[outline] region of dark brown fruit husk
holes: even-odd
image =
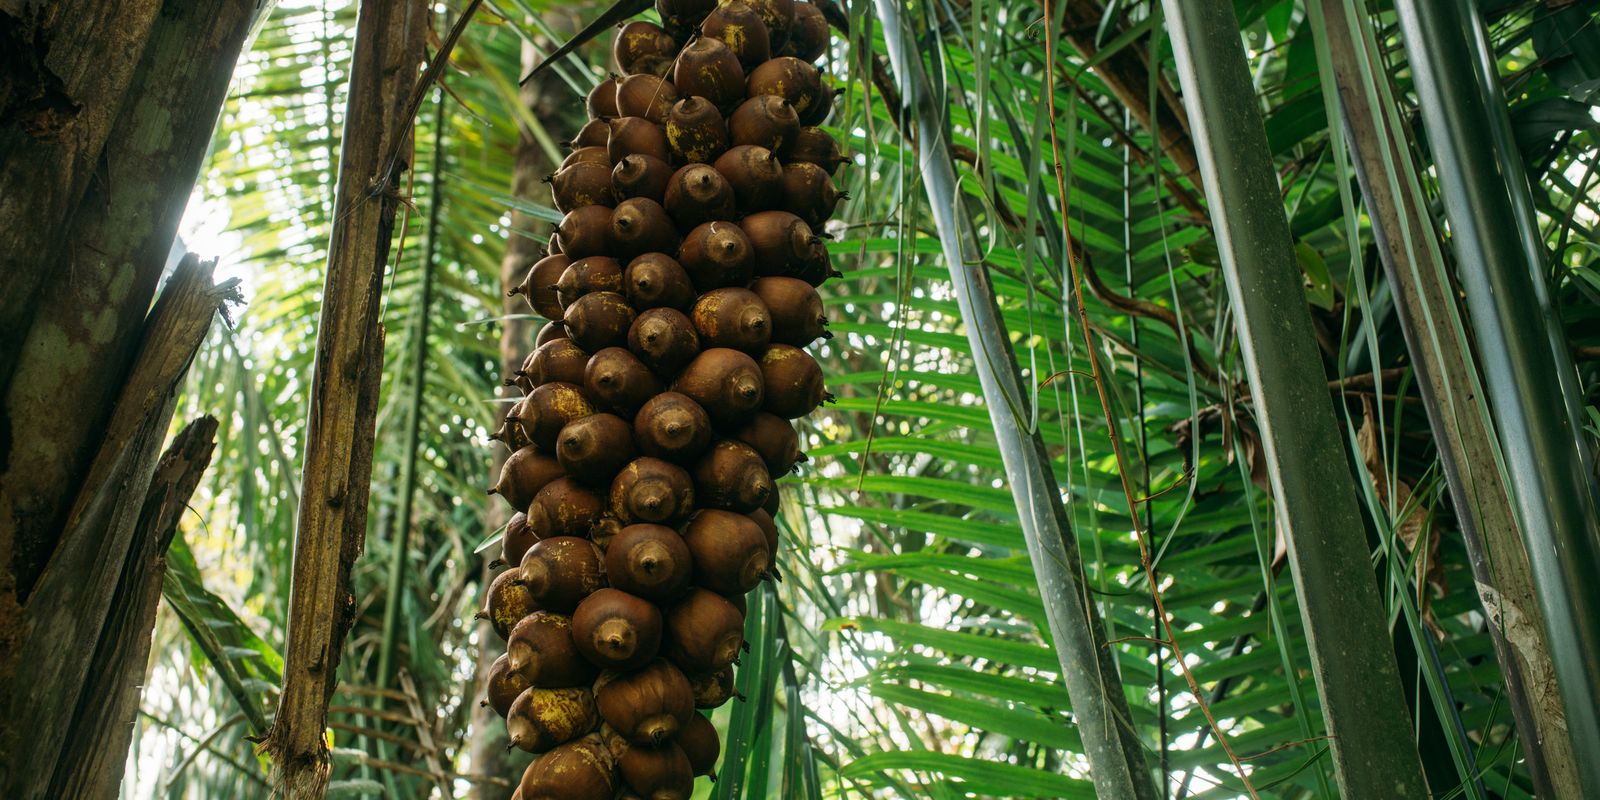
[[[692,691],[696,708],[703,709],[712,709],[722,706],[736,695],[733,667],[726,667],[719,670],[695,676],[690,678]]]
[[[607,151],[609,158],[608,166],[619,163],[629,155],[649,155],[665,161],[670,157],[667,136],[661,125],[640,117],[628,116],[610,121],[611,132],[608,140]]]
[[[627,333],[634,321],[634,312],[624,296],[613,291],[586,293],[565,309],[563,320],[574,343],[584,350],[594,352],[619,344],[626,340]]]
[[[493,494],[499,494],[516,510],[526,512],[536,495],[547,484],[563,476],[564,472],[557,460],[533,447],[522,447],[511,454],[502,465],[499,479],[489,491]]]
[[[744,71],[735,53],[720,39],[702,36],[689,43],[677,57],[673,73],[673,83],[680,95],[704,97],[719,108],[730,108],[744,96]]]
[[[724,595],[739,596],[755,588],[772,567],[772,557],[760,527],[745,514],[713,509],[702,509],[693,516],[683,530],[682,538],[691,555],[695,584]]]
[[[490,621],[492,627],[502,640],[507,639],[512,628],[526,616],[540,610],[525,586],[518,581],[518,569],[510,569],[496,576],[491,583],[486,593],[482,616]]]
[[[620,347],[610,347],[602,350],[589,360],[584,377],[585,388],[600,405],[630,419],[644,403],[661,391],[660,382],[647,366],[628,350]]]
[[[519,421],[523,419],[533,419],[532,402],[530,396],[526,396],[512,405],[498,429],[489,435],[491,441],[499,441],[506,445],[512,452],[533,444]]]
[[[725,120],[720,112],[708,99],[690,96],[679,101],[670,109],[664,128],[670,148],[679,162],[700,162],[709,163],[728,148],[728,133]]]
[[[607,255],[610,248],[609,238],[612,208],[602,205],[590,205],[577,208],[567,213],[559,224],[557,231],[563,255],[573,260],[598,255]],[[609,188],[609,172],[606,183]]]
[[[681,230],[689,230],[705,222],[733,220],[737,215],[733,190],[724,177],[711,166],[696,162],[680,169],[672,175],[665,190],[663,205]]]
[[[735,510],[741,514],[760,508],[774,490],[773,481],[760,454],[744,443],[726,439],[715,442],[695,464],[692,471],[697,499],[702,508]]]
[[[694,774],[692,765],[683,750],[674,741],[667,741],[657,747],[629,746],[617,756],[618,769],[625,784],[642,800],[689,800],[694,790]]]
[[[612,54],[618,68],[623,74],[645,73],[660,74],[663,67],[671,61],[677,48],[677,42],[659,26],[652,22],[636,19],[622,27],[613,40]]]
[[[597,591],[584,600],[573,615],[573,636],[579,650],[590,662],[604,669],[630,670],[642,666],[656,657],[663,634],[663,616],[654,604],[617,589],[605,588]]]
[[[623,290],[628,300],[637,310],[644,311],[655,308],[669,308],[685,311],[691,307],[695,294],[692,282],[683,267],[673,258],[663,253],[647,253],[634,259],[628,264],[623,276]]]
[[[606,148],[610,133],[610,127],[606,120],[598,118],[592,118],[583,126],[575,137],[569,144],[574,149],[589,147]]]
[[[815,164],[826,170],[830,175],[836,174],[838,167],[849,161],[842,154],[837,141],[827,132],[815,126],[802,126],[794,144],[786,155],[788,163],[802,162]]]
[[[589,534],[590,538],[603,553],[607,552],[611,542],[615,537],[625,526],[624,522],[609,514],[603,514],[591,527]]]
[[[794,0],[747,0],[758,13],[767,27],[772,48],[776,51],[783,49],[790,38],[795,21]]]
[[[802,126],[817,126],[825,122],[831,113],[836,99],[840,93],[836,90],[825,85],[820,88],[817,100],[806,108],[797,112]]]
[[[804,121],[807,117],[807,112],[826,99],[819,72],[814,65],[793,57],[783,56],[768,60],[750,72],[747,82],[747,94],[751,97],[767,94],[783,97],[793,106],[796,114]]]
[[[526,552],[540,537],[528,523],[526,513],[516,512],[509,520],[502,536],[501,561],[509,565],[518,565]]]
[[[781,156],[794,142],[798,135],[800,123],[797,113],[784,98],[772,95],[757,95],[746,100],[729,116],[728,125],[731,144],[736,146],[749,145],[761,147]]]
[[[684,598],[670,608],[664,615],[664,641],[662,649],[665,656],[681,669],[690,674],[712,673],[729,666],[739,653],[743,642],[743,617],[727,599],[709,590],[694,587]]]
[[[602,144],[597,146],[588,146],[575,149],[566,156],[558,169],[558,172],[576,164],[585,163],[604,167],[608,169],[612,166],[613,160],[609,155],[607,147]]]
[[[745,286],[755,273],[754,250],[741,226],[731,222],[713,221],[698,225],[686,235],[678,252],[678,260],[689,275],[697,292],[704,292],[727,286]]]
[[[620,199],[643,197],[659,202],[663,200],[674,170],[667,162],[653,155],[635,154],[624,157],[618,162],[612,173],[612,184],[615,195]]]
[[[535,348],[542,346],[552,341],[570,338],[559,319],[552,319],[544,324],[540,329],[534,341]]]
[[[503,381],[504,386],[516,386],[526,396],[537,384],[529,377],[533,368],[533,359],[534,353],[530,353],[524,360],[522,365],[514,373]]]
[[[827,171],[817,165],[806,162],[795,162],[785,165],[783,183],[783,208],[795,214],[813,228],[820,227],[833,213],[841,196]]]
[[[661,204],[655,200],[643,197],[637,197],[619,202],[611,218],[611,240],[616,253],[627,260],[649,252],[674,252],[678,249],[679,237],[677,229]]]
[[[568,338],[556,339],[538,347],[530,356],[525,365],[523,372],[531,382],[532,387],[554,382],[581,384],[583,377],[583,370],[589,359],[589,355]]]
[[[705,410],[687,396],[676,392],[663,392],[643,405],[634,420],[635,441],[641,452],[646,455],[680,463],[689,463],[708,447],[712,439],[711,421]]]
[[[558,746],[536,760],[526,769],[516,790],[521,800],[612,800],[616,794],[618,784],[614,757],[596,734],[591,734],[571,742]]]
[[[509,657],[503,653],[493,663],[486,680],[486,693],[485,702],[503,718],[507,716],[511,706],[519,695],[530,686],[529,681],[520,673],[511,668]]]
[[[612,586],[656,603],[674,600],[688,586],[692,573],[692,558],[683,538],[674,530],[663,525],[646,523],[626,526],[615,536],[605,554],[605,571]]]
[[[568,475],[586,483],[606,485],[624,465],[634,458],[634,448],[631,425],[621,417],[607,413],[598,413],[576,420],[565,427],[558,437],[556,456]]]
[[[660,126],[666,122],[669,110],[681,97],[673,84],[657,76],[648,74],[634,74],[623,78],[616,84],[616,106],[619,117],[642,117]]]
[[[768,30],[759,13],[743,0],[734,0],[721,4],[706,17],[701,27],[702,35],[719,39],[733,52],[747,72],[770,58],[772,53]]]
[[[793,2],[794,23],[790,30],[790,37],[784,48],[784,55],[790,55],[807,62],[816,62],[827,50],[831,36],[828,22],[818,7],[810,2]]]
[[[740,224],[754,250],[757,273],[763,275],[791,275],[819,240],[808,225],[796,215],[786,211],[765,211],[745,217]]]
[[[590,117],[600,119],[611,119],[619,116],[616,100],[617,82],[616,78],[608,78],[600,83],[587,95],[586,106]]]
[[[841,273],[833,269],[829,252],[825,244],[820,240],[812,244],[805,258],[793,267],[790,276],[803,280],[814,287],[819,286],[829,278],[840,277]]]
[[[622,738],[634,745],[657,746],[672,739],[693,713],[693,696],[690,683],[680,669],[664,660],[655,659],[640,669],[630,672],[618,670],[605,672],[595,681],[593,689],[601,718]]]
[[[661,459],[647,456],[633,460],[620,471],[610,485],[610,512],[625,523],[668,523],[686,516],[693,510],[695,501],[693,481],[684,468]]]
[[[518,579],[528,592],[533,602],[542,609],[569,615],[584,598],[605,584],[602,555],[594,544],[586,539],[562,532],[563,535],[552,535],[539,541],[528,550],[517,569]]]
[[[739,145],[731,148],[716,159],[712,166],[723,175],[733,189],[738,208],[746,214],[776,208],[782,200],[782,167],[777,157],[768,149],[752,145]]]
[[[748,446],[760,455],[770,475],[774,478],[787,474],[803,457],[799,448],[799,437],[792,424],[787,420],[769,413],[762,412],[754,415],[744,424],[733,432],[733,437]]]
[[[557,293],[563,308],[571,306],[579,297],[594,292],[621,292],[622,267],[616,260],[606,256],[591,256],[573,262],[562,274],[557,283]]]
[[[598,671],[579,654],[571,636],[571,621],[569,616],[548,612],[537,612],[526,617],[514,626],[509,636],[506,655],[510,668],[530,686],[545,688],[565,688],[591,685]]]
[[[530,523],[544,536],[583,536],[604,510],[604,499],[572,478],[560,478],[544,487],[535,498],[528,511]],[[568,610],[561,607],[553,610]],[[533,552],[537,545],[528,552]]]
[[[705,715],[694,713],[688,723],[680,728],[676,742],[681,747],[689,762],[693,774],[697,776],[713,774],[720,751],[720,738],[713,723]]]
[[[793,419],[809,414],[831,396],[826,392],[820,367],[806,351],[787,345],[770,345],[761,358],[760,366],[764,377],[765,409],[778,416]]]
[[[591,689],[585,687],[553,689],[531,688],[524,691],[511,706],[506,720],[507,730],[511,744],[529,753],[542,753],[586,734],[598,724],[599,719]]]
[[[700,343],[691,321],[685,314],[673,308],[654,308],[640,314],[628,333],[628,349],[657,375],[667,379],[674,376],[700,353]]]
[[[536,386],[531,393],[508,412],[507,419],[516,423],[526,437],[544,452],[549,453],[554,451],[557,437],[563,427],[575,420],[595,412],[594,407],[584,395],[581,387],[571,383],[553,382]]]
[[[771,342],[803,347],[819,339],[831,337],[827,329],[827,319],[821,299],[815,288],[801,279],[779,276],[765,276],[754,280],[749,288],[765,303],[771,318]]]
[[[656,9],[666,31],[679,40],[683,40],[698,27],[709,12],[717,6],[717,0],[656,0]]]
[[[775,518],[779,511],[781,504],[780,491],[775,490],[771,494],[767,502],[763,505],[762,509]]]
[[[764,385],[759,365],[746,353],[726,348],[712,348],[701,353],[687,366],[674,383],[672,389],[687,396],[705,409],[712,417],[722,421],[740,420],[761,408]]]
[[[547,240],[544,250],[546,255],[558,255],[563,253],[560,243],[559,229],[553,230]]]
[[[561,306],[556,289],[557,283],[561,275],[572,261],[564,254],[555,254],[539,260],[528,271],[521,284],[510,290],[508,294],[522,295],[532,310],[539,315],[552,320],[559,320],[561,316]]]
[[[771,339],[772,325],[768,308],[755,293],[743,288],[727,287],[706,292],[696,301],[690,316],[703,346],[731,348],[754,354],[760,354]]]
[[[746,515],[761,528],[774,565],[777,563],[780,544],[779,531],[771,514],[764,509],[758,509]]]
[[[730,602],[742,617],[748,615],[747,605],[747,596],[744,594],[737,594],[733,595],[723,595]]]

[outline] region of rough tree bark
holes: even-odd
[[[362,4],[358,17],[314,374],[310,388],[308,426],[293,567],[283,683],[278,710],[262,749],[273,760],[277,785],[286,798],[321,797],[329,776],[329,754],[325,739],[328,702],[337,683],[337,670],[354,611],[349,572],[362,550],[366,531],[377,401],[384,352],[379,300],[400,198],[398,176],[404,169],[411,124],[403,109],[417,82],[428,28],[427,5],[420,0],[368,2]]]

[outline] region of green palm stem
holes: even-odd
[[[1566,348],[1553,346],[1544,322],[1549,304],[1542,281],[1531,278],[1544,264],[1533,263],[1518,230],[1513,194],[1526,191],[1526,184],[1511,186],[1496,155],[1493,119],[1476,85],[1463,86],[1460,77],[1475,72],[1464,21],[1456,4],[1401,2],[1397,11],[1424,123],[1428,130],[1458,269],[1508,475],[1547,628],[1548,639],[1573,751],[1584,786],[1600,785],[1600,669],[1600,562],[1600,503],[1579,420],[1573,418],[1560,376],[1574,369]]]
[[[996,438],[1046,612],[1047,621],[1097,794],[1105,800],[1154,800],[1158,795],[1130,716],[1113,653],[1107,645],[1099,612],[1088,596],[1081,559],[1042,438],[1031,428],[1023,404],[1029,395],[1022,385],[1009,334],[999,315],[994,285],[982,262],[971,213],[957,182],[948,146],[950,126],[942,104],[932,97],[919,53],[908,49],[897,5],[890,0],[874,0],[893,72],[900,89],[903,105],[890,111],[898,116],[915,115],[918,164]]]
[[[1430,795],[1416,748],[1381,599],[1368,555],[1365,530],[1340,433],[1329,398],[1288,226],[1232,4],[1164,0],[1169,32],[1205,182],[1207,198],[1259,426],[1279,524],[1289,544],[1289,556],[1339,786],[1345,797],[1425,798]]]

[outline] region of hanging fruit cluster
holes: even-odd
[[[513,382],[525,392],[495,436],[512,449],[494,489],[517,510],[505,532],[501,560],[509,567],[489,586],[485,614],[507,646],[492,669],[486,701],[504,717],[512,745],[537,755],[513,796],[522,800],[687,799],[697,775],[711,775],[721,744],[703,713],[734,697],[733,669],[743,648],[744,595],[772,574],[778,547],[776,479],[804,459],[793,423],[830,399],[808,345],[829,335],[816,286],[834,275],[820,233],[841,196],[830,177],[844,160],[834,139],[819,128],[834,100],[814,63],[828,47],[828,26],[816,6],[792,0],[657,0],[661,24],[638,20],[621,27],[612,50],[620,74],[601,83],[586,99],[591,117],[550,182],[556,207],[564,214],[549,249],[516,290],[548,323]]]

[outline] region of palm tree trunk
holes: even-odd
[[[1164,0],[1170,35],[1195,136],[1213,222],[1274,494],[1277,520],[1286,537],[1316,679],[1340,788],[1347,798],[1425,798],[1430,795],[1415,746],[1381,599],[1368,557],[1366,535],[1338,426],[1331,406],[1269,150],[1232,5]]]

